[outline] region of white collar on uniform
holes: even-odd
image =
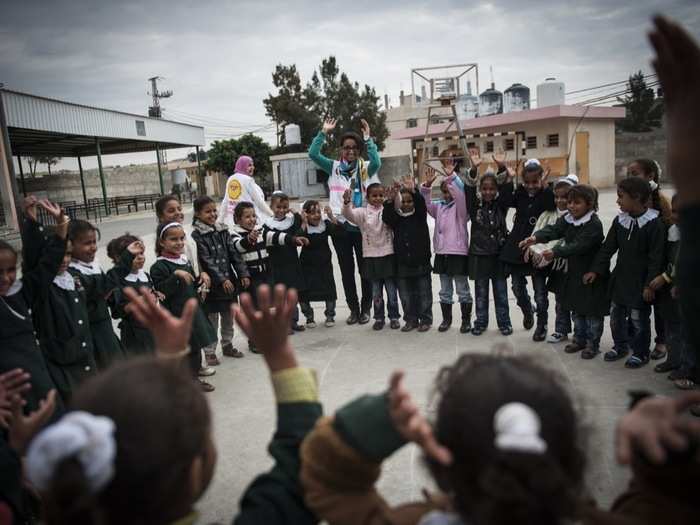
[[[63,290],[74,291],[75,289],[75,282],[73,276],[69,272],[65,271],[53,278],[53,283]]]
[[[681,236],[681,232],[679,226],[675,224],[674,224],[669,227],[668,234],[667,238],[669,242],[676,242],[680,241]]]
[[[281,220],[276,219],[275,217],[267,218],[264,222],[265,225],[272,229],[280,231],[285,230],[291,227],[294,223],[295,218],[293,212],[288,212],[288,214]]]
[[[579,219],[574,219],[572,215],[569,212],[565,217],[565,221],[575,226],[579,226],[588,222],[589,222],[594,212],[595,211],[591,210]]]
[[[315,226],[310,224],[307,225],[307,233],[312,234],[317,234],[324,233],[326,230],[326,224],[324,220],[321,220],[318,225]]]
[[[568,214],[568,210],[561,210],[557,209],[556,212],[557,210],[558,217],[560,217],[564,216]]]
[[[174,263],[182,265],[186,265],[189,261],[185,254],[181,254],[179,257],[175,258],[168,257],[164,256],[159,256],[155,259],[157,260],[165,260]]]
[[[98,262],[94,261],[90,263],[73,259],[68,266],[77,270],[84,275],[99,275],[103,273],[103,271]]]
[[[637,217],[633,217],[626,212],[621,212],[618,216],[618,221],[620,225],[626,229],[631,229],[633,224],[636,224],[637,228],[642,228],[649,222],[653,220],[658,217],[659,213],[657,210],[649,208],[645,213]]]
[[[148,283],[149,281],[148,276],[143,269],[139,269],[137,273],[131,273],[126,276],[125,280],[129,282],[137,282]]]
[[[21,279],[16,279],[12,285],[10,287],[5,295],[7,297],[12,296],[16,294],[22,289],[23,285],[23,284]]]

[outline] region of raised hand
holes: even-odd
[[[541,177],[541,181],[543,185],[546,183],[551,173],[551,168],[548,161],[543,159],[542,163],[543,173]]]
[[[437,177],[437,173],[435,169],[427,165],[424,170],[424,180],[423,185],[427,187],[431,187]]]
[[[412,194],[415,190],[415,180],[412,175],[407,175],[402,178],[401,183],[402,184],[404,188],[408,189]]]
[[[54,412],[56,404],[56,390],[52,389],[48,393],[45,399],[41,400],[37,409],[29,414],[25,416],[22,411],[24,404],[20,396],[15,395],[12,400],[12,417],[8,432],[8,440],[10,445],[20,456],[24,454],[29,444],[33,438],[44,426],[48,421]]]
[[[337,123],[337,120],[335,119],[330,118],[326,118],[323,123],[322,130],[323,133],[326,134],[336,128]]]
[[[295,289],[288,289],[282,284],[276,286],[273,294],[268,285],[261,285],[257,290],[258,310],[253,304],[252,298],[248,292],[240,295],[240,304],[232,304],[232,311],[238,325],[248,338],[264,356],[269,369],[273,372],[298,366],[294,352],[288,342],[288,333],[293,313],[296,307],[298,297]]]
[[[392,185],[387,186],[385,193],[385,202],[393,202],[398,194],[398,189],[397,191],[396,185],[392,184]]]
[[[368,123],[365,119],[361,119],[361,128],[364,140],[366,140],[370,138],[370,127]]]
[[[497,152],[492,155],[493,162],[494,161],[497,165],[500,170],[501,169],[505,166],[507,155],[503,150],[502,148],[499,148]]]
[[[157,355],[165,357],[181,357],[185,355],[191,333],[193,318],[198,304],[196,299],[192,298],[187,301],[179,318],[175,317],[165,308],[160,307],[156,299],[149,288],[143,287],[137,293],[132,287],[125,287],[124,293],[130,301],[125,310],[130,314],[142,325],[150,331],[154,339]]]
[[[388,395],[389,399],[389,411],[391,419],[398,433],[407,441],[413,442],[420,446],[424,453],[442,465],[447,466],[452,463],[452,453],[437,441],[433,433],[432,428],[413,401],[410,394],[403,385],[404,372],[396,371],[391,375]]]
[[[469,148],[468,153],[472,168],[477,168],[481,165],[482,161],[479,150],[478,148]]]
[[[350,204],[352,197],[352,190],[350,189],[346,189],[343,194],[343,200],[346,205]]]
[[[30,195],[24,198],[22,207],[24,214],[28,216],[32,221],[37,222],[37,214],[36,207],[38,203],[38,199],[33,195]]]
[[[39,206],[46,210],[48,214],[52,216],[58,223],[63,216],[63,212],[60,206],[52,202],[47,199],[42,199],[37,202]]]
[[[135,241],[131,243],[126,248],[129,253],[133,255],[137,255],[145,251],[145,247],[142,241]]]
[[[700,403],[700,391],[686,392],[674,398],[655,396],[646,398],[638,402],[635,407],[621,418],[617,426],[616,435],[616,454],[618,462],[623,465],[630,464],[636,451],[642,454],[655,465],[664,463],[669,451],[684,451],[690,442],[700,440],[700,421],[685,416],[684,412],[693,405]]]

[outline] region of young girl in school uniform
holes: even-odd
[[[420,187],[420,191],[427,204],[427,212],[436,220],[433,238],[433,247],[435,254],[433,271],[439,275],[441,287],[439,296],[443,319],[437,330],[441,332],[448,330],[452,323],[453,288],[456,292],[461,310],[462,320],[460,332],[467,333],[471,331],[471,314],[473,302],[468,283],[468,252],[469,238],[467,230],[467,213],[466,198],[462,182],[454,171],[454,162],[449,156],[449,152],[443,152],[441,156],[444,169],[448,176],[441,183],[442,199],[439,203],[432,202],[431,187],[436,178],[436,171],[428,167],[425,176],[425,181]]]
[[[150,268],[151,277],[156,289],[164,295],[163,306],[176,316],[180,316],[187,301],[192,298],[200,299],[197,290],[201,283],[195,273],[191,263],[184,253],[185,245],[185,233],[182,226],[178,221],[159,225],[156,232],[156,252],[158,256],[156,261]],[[201,308],[197,308],[195,313],[190,340],[189,364],[194,377],[197,377],[201,364],[201,352],[203,348],[216,342],[217,338],[214,329]],[[210,384],[200,380],[202,389],[207,392],[213,391],[214,387]]]
[[[325,327],[332,327],[335,323],[337,292],[333,273],[332,254],[329,244],[329,238],[338,234],[341,228],[328,205],[325,210],[326,218],[322,218],[320,203],[315,200],[306,200],[303,206],[303,228],[309,244],[301,249],[300,262],[306,290],[300,295],[300,308],[306,319],[306,328],[315,328],[314,314],[311,302],[321,301],[325,303]]]
[[[342,213],[345,218],[358,226],[362,235],[363,268],[360,275],[372,282],[374,316],[375,322],[373,326],[373,330],[382,330],[385,324],[385,316],[383,292],[386,288],[388,314],[391,329],[400,329],[397,291],[395,277],[395,261],[392,230],[382,221],[384,196],[384,187],[380,184],[374,183],[367,186],[367,207],[352,207],[353,189],[348,189],[344,192]]]
[[[41,400],[55,387],[42,354],[33,322],[33,309],[51,285],[63,261],[69,220],[58,206],[46,200],[39,201],[33,196],[25,199],[24,212],[24,221],[22,226],[24,271],[21,279],[17,279],[17,251],[8,243],[0,240],[0,348],[0,374],[19,368],[30,374],[31,389],[23,394],[26,404],[26,410],[33,411],[37,409]],[[45,209],[56,221],[55,234],[50,234],[36,219],[36,205]],[[39,259],[27,266],[32,253]]]
[[[124,357],[124,353],[120,342],[113,330],[111,316],[108,305],[112,298],[113,289],[107,275],[95,259],[99,230],[86,220],[73,220],[69,228],[68,237],[72,245],[72,258],[68,270],[73,276],[80,280],[82,287],[86,293],[89,316],[90,330],[92,335],[95,358],[99,370],[104,370],[115,361]]]
[[[109,242],[107,248],[107,254],[114,263],[114,267],[108,271],[107,275],[111,282],[114,289],[112,305],[112,314],[115,319],[121,319],[119,325],[122,344],[128,356],[147,354],[152,354],[155,349],[154,342],[150,332],[133,318],[126,308],[130,301],[124,294],[124,288],[133,288],[140,289],[144,287],[151,289],[153,293],[162,297],[155,289],[149,274],[144,270],[145,258],[145,247],[139,238],[127,233]]]

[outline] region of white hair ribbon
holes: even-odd
[[[538,454],[543,454],[547,449],[547,444],[540,435],[541,426],[539,417],[531,407],[519,402],[513,402],[501,406],[496,412],[494,416],[495,444],[496,448],[506,451],[513,451]]]
[[[48,489],[56,468],[64,460],[75,456],[82,466],[85,477],[92,492],[97,493],[109,483],[114,475],[114,461],[116,454],[116,443],[114,437],[115,426],[113,421],[106,417],[93,415],[86,412],[78,411],[68,413],[59,421],[43,430],[32,442],[29,448],[26,460],[27,475],[32,484],[42,491]]]
[[[167,224],[162,228],[162,229],[159,236],[159,239],[162,239],[164,235],[167,230],[176,227],[182,227],[182,224],[181,224],[177,222],[171,222]]]

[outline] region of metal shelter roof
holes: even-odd
[[[82,105],[9,90],[1,88],[0,92],[13,156],[46,155],[64,157],[87,156],[97,155],[96,139],[99,139],[101,154],[126,153],[176,148],[206,145],[203,127],[139,115]]]

